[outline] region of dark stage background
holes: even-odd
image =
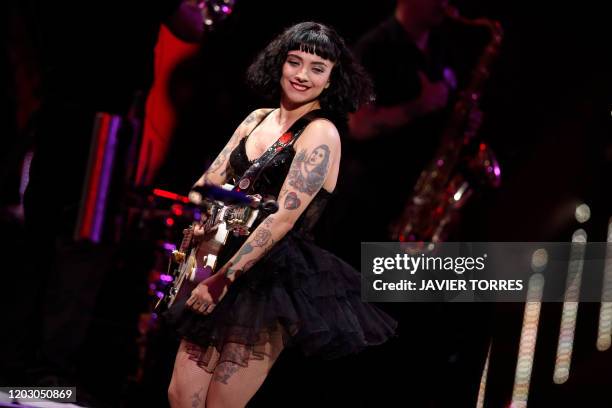
[[[570,241],[573,231],[584,227],[591,241],[605,241],[612,206],[610,200],[612,152],[612,66],[610,62],[611,24],[603,2],[497,1],[474,0],[453,2],[466,17],[487,16],[501,21],[506,37],[482,104],[485,117],[481,133],[497,154],[503,172],[502,187],[479,196],[466,210],[454,241]],[[177,127],[170,150],[154,186],[185,193],[246,115],[262,103],[244,87],[244,72],[258,51],[279,31],[297,21],[314,20],[333,25],[350,44],[392,12],[394,1],[326,1],[292,2],[276,0],[261,2],[238,0],[234,14],[205,39],[197,55],[182,62],[170,77],[170,92],[177,111]],[[139,240],[113,247],[84,260],[101,265],[109,253],[123,260],[120,267],[102,273],[100,288],[91,289],[96,301],[93,321],[85,343],[80,346],[79,380],[100,406],[164,406],[177,340],[162,329],[151,336],[144,374],[139,383],[132,379],[137,366],[136,317],[147,303],[143,296],[153,243]],[[443,384],[463,382],[450,362],[436,363],[436,371],[419,371],[429,358],[437,360],[435,349],[423,352],[400,336],[391,352],[374,348],[356,356],[330,362],[305,359],[291,350],[282,355],[267,380],[249,406],[411,406],[413,393],[437,395],[449,392]],[[529,407],[612,407],[612,351],[599,352],[595,349],[599,304],[580,304],[570,379],[564,385],[554,385],[552,377],[562,304],[543,304],[529,403]],[[485,407],[505,407],[510,402],[523,312],[523,304],[471,305],[454,305],[447,317],[434,324],[454,342],[443,347],[482,368],[490,334],[493,342]],[[24,324],[18,312],[20,294],[32,283],[22,275],[23,264],[35,249],[25,247],[22,225],[3,214],[1,240],[4,281],[3,361],[10,356]],[[2,156],[2,193],[9,191],[17,154],[32,142],[16,136],[16,117],[23,100],[16,92],[18,81],[35,82],[35,76],[23,79],[9,62],[13,48],[25,44],[12,37],[5,41],[5,89],[3,101]],[[573,214],[578,203],[588,203],[592,216],[586,224],[577,224]],[[405,315],[427,316],[427,306],[405,304]],[[430,343],[432,333],[413,332],[406,326],[401,334]],[[0,385],[17,378],[18,367],[6,366]],[[344,242],[340,231],[324,231],[322,241]],[[14,22],[21,6],[9,3],[6,23]],[[88,45],[75,40],[75,51]],[[128,57],[116,64],[131,64]],[[66,328],[66,339],[71,338],[71,328]],[[344,250],[359,252],[358,245]],[[411,357],[420,364],[410,365]]]

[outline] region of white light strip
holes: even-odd
[[[480,383],[478,396],[476,408],[483,408],[484,404],[486,388],[487,378],[492,344],[490,343],[485,363],[482,374]]]
[[[587,235],[584,230],[580,229],[572,235],[572,243],[569,263],[565,295],[562,314],[557,352],[553,377],[554,383],[559,384],[566,382],[569,376],[575,331],[578,309],[582,273],[584,261],[584,254],[586,246]]]
[[[612,343],[612,300],[612,276],[612,216],[609,221],[607,239],[606,253],[604,267],[604,274],[602,292],[602,299],[600,311],[598,331],[597,341],[596,345],[598,350],[603,351],[609,349]]]
[[[531,375],[534,361],[542,297],[545,280],[543,275],[539,273],[535,273],[531,277],[528,284],[527,298],[528,300],[525,305],[524,316],[520,340],[512,397],[511,407],[516,408],[525,408],[527,404]],[[534,254],[534,260],[537,255],[537,250]]]

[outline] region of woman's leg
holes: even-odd
[[[186,349],[188,344],[185,340],[182,340],[177,353],[172,377],[168,391],[169,402],[172,408],[204,408],[208,390],[213,374],[207,372],[196,364],[197,363],[189,358],[190,356]]]
[[[280,333],[264,346],[264,356],[262,360],[249,360],[246,368],[231,362],[225,362],[218,365],[215,369],[213,379],[209,386],[208,393],[206,400],[206,408],[225,408],[244,407],[247,403],[254,395],[263,383],[269,371],[283,349],[283,344]],[[231,348],[227,351],[240,353],[240,346],[230,343],[225,346]],[[233,346],[235,350],[231,349]]]

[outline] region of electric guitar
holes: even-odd
[[[196,236],[194,232],[196,222],[183,231],[183,238],[178,249],[173,251],[169,261],[168,272],[173,278],[154,308],[157,312],[162,311],[170,307],[178,300],[187,300],[190,296],[193,289],[201,282],[213,274],[216,270],[218,257],[230,234],[239,235],[249,235],[252,226],[261,210],[268,212],[275,212],[278,207],[276,201],[263,201],[260,195],[246,196],[249,200],[250,204],[226,204],[222,201],[216,200],[204,200],[208,207],[206,220],[203,225],[203,235]],[[229,184],[225,184],[222,189],[230,191],[235,187]]]

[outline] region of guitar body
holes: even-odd
[[[180,267],[174,282],[175,294],[171,296],[168,302],[170,308],[175,301],[184,302],[189,298],[194,288],[201,282],[212,275],[216,270],[218,257],[229,236],[229,232],[226,227],[225,222],[219,225],[217,230],[204,235],[191,249],[189,255]]]
[[[259,210],[243,206],[225,205],[219,202],[214,202],[209,209],[209,217],[204,225],[204,236],[194,236],[194,225],[183,231],[183,239],[178,250],[173,251],[170,261],[169,274],[173,276],[172,282],[157,303],[155,310],[162,311],[172,306],[176,301],[185,302],[190,296],[194,288],[201,282],[212,275],[222,265],[218,265],[218,256],[226,243],[230,233],[238,235],[249,235],[250,229],[258,215]],[[234,187],[226,183],[224,189],[230,190]]]

